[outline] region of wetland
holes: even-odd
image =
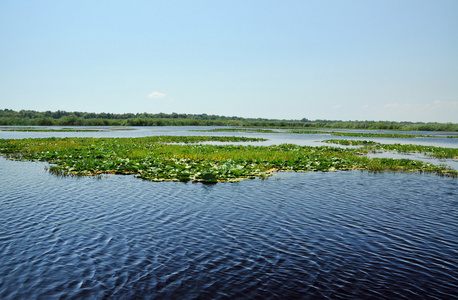
[[[185,127],[151,127],[88,132],[0,131],[0,148],[5,158],[0,158],[1,203],[3,224],[0,228],[0,298],[5,299],[73,298],[114,299],[144,298],[151,299],[171,298],[202,299],[253,298],[276,299],[282,297],[297,298],[350,299],[366,297],[379,299],[452,298],[458,286],[458,237],[456,231],[458,224],[458,188],[456,169],[446,165],[457,160],[457,139],[442,138],[347,137],[343,140],[330,140],[330,134],[300,134],[261,132],[196,132],[207,128]],[[409,153],[413,159],[371,158],[374,153]],[[419,155],[440,164],[433,164],[418,160]]]

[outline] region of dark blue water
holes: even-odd
[[[248,180],[237,183],[209,185],[165,182],[159,183],[147,182],[128,176],[109,176],[99,180],[92,178],[62,178],[47,174],[43,163],[15,162],[0,159],[0,299],[234,299],[286,299],[290,298],[313,299],[454,299],[458,289],[458,180],[430,175],[352,172],[306,173],[283,173],[267,180]]]

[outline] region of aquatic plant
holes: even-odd
[[[352,140],[334,139],[329,139],[331,140],[326,140],[322,141],[322,142],[334,144],[347,145],[351,145],[355,146],[360,145],[374,145],[378,144],[377,142],[366,140]]]
[[[398,144],[375,144],[372,149],[384,151],[395,151],[403,153],[423,153],[427,155],[439,158],[447,158],[458,159],[458,148],[450,148],[430,146],[417,145],[413,145],[409,144],[408,145]]]
[[[347,140],[332,139],[323,141],[323,142],[335,144],[346,145],[363,145],[365,150],[369,152],[386,151],[394,151],[402,153],[422,153],[426,155],[438,158],[445,158],[458,159],[458,148],[450,148],[431,146],[418,145],[406,144],[383,144],[371,141]]]
[[[52,129],[48,128],[32,127],[26,127],[22,128],[16,127],[18,128],[0,128],[0,131],[5,131],[26,132],[97,132],[102,131],[99,129],[78,129],[70,128]]]
[[[253,133],[287,133],[289,132],[275,130],[271,129],[253,128],[237,128],[233,127],[235,128],[224,128],[206,129],[192,130],[190,131],[205,132],[234,132]]]
[[[59,175],[82,176],[108,174],[132,174],[140,178],[153,181],[199,181],[209,183],[268,177],[276,171],[329,171],[357,169],[371,171],[419,171],[454,177],[458,176],[458,171],[442,166],[435,166],[419,161],[388,159],[371,159],[362,155],[372,151],[370,146],[362,148],[320,147],[301,146],[288,144],[269,146],[211,145],[195,144],[204,141],[252,141],[257,139],[230,137],[157,136],[142,138],[61,138],[6,140],[0,140],[0,152],[10,159],[47,161],[52,164],[48,170],[52,173]]]
[[[387,133],[365,132],[347,132],[315,130],[278,130],[268,129],[246,128],[215,128],[217,129],[205,130],[196,130],[194,131],[211,132],[234,132],[257,133],[277,133],[308,134],[327,134],[337,136],[360,137],[369,137],[392,138],[454,138],[458,138],[458,135],[428,135],[396,133]]]

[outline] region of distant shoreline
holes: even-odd
[[[173,113],[169,114],[161,113],[154,114],[148,113],[127,113],[123,114],[103,113],[73,112],[68,112],[59,110],[54,112],[48,111],[44,112],[40,112],[32,110],[26,110],[16,111],[8,109],[2,109],[0,112],[0,126],[227,126],[269,128],[312,129],[361,129],[384,130],[415,131],[439,131],[458,132],[458,123],[415,122],[369,121],[310,120],[305,118],[298,120],[290,120],[255,118],[246,118],[231,116],[224,116],[201,114],[183,114]]]

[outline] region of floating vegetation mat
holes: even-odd
[[[194,131],[217,132],[234,132],[257,133],[282,133],[305,134],[327,134],[337,136],[362,137],[370,137],[393,138],[452,138],[458,138],[458,135],[423,135],[419,134],[387,133],[381,133],[367,132],[363,133],[357,132],[350,132],[328,131],[306,130],[285,130],[261,129],[239,128],[216,128],[218,129],[204,130],[196,130]]]
[[[53,129],[49,128],[31,127],[23,127],[7,128],[3,127],[2,129],[0,126],[0,131],[5,131],[26,132],[96,132],[103,131],[100,129],[83,129],[67,128]]]
[[[195,143],[211,141],[232,142],[259,141],[264,139],[240,137],[155,136],[139,138],[50,138],[44,139],[0,140],[0,152],[9,159],[45,161],[51,163],[49,170],[53,174],[65,176],[95,176],[105,174],[131,174],[146,180],[157,181],[193,181],[209,183],[238,181],[243,179],[264,178],[270,176],[276,171],[330,171],[359,169],[373,172],[392,171],[411,171],[432,173],[443,176],[458,177],[458,172],[444,165],[437,166],[417,160],[380,158],[369,158],[363,155],[372,150],[368,148],[317,147],[303,146],[287,144],[271,146],[207,145]]]
[[[402,153],[422,153],[426,155],[438,158],[445,158],[458,159],[458,148],[450,148],[430,146],[417,145],[407,144],[381,144],[373,141],[359,140],[350,140],[332,139],[323,141],[323,142],[335,144],[346,145],[355,145],[353,146],[363,145],[365,150],[370,152],[385,151],[396,151]]]

